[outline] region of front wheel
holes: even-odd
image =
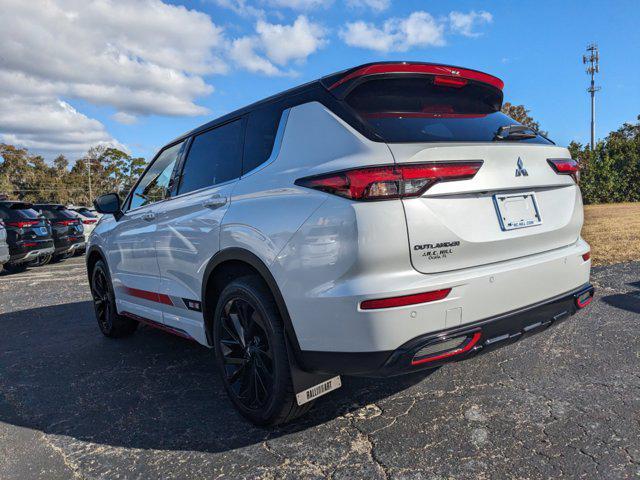
[[[311,406],[311,402],[300,407],[296,401],[288,361],[283,324],[271,293],[258,277],[243,277],[233,281],[224,289],[219,298],[214,316],[213,331],[216,362],[226,390],[232,402],[241,414],[257,425],[278,425],[290,421],[306,412]]]
[[[100,259],[95,265],[91,277],[91,290],[96,318],[101,331],[106,337],[117,338],[127,336],[133,333],[137,329],[138,322],[127,317],[118,314],[115,302],[115,297],[109,274],[105,263]]]

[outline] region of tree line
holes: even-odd
[[[29,202],[44,202],[80,205],[91,205],[93,198],[101,194],[111,192],[126,193],[145,169],[146,163],[144,158],[134,157],[116,148],[97,146],[92,148],[69,168],[70,162],[64,155],[58,155],[50,165],[39,155],[31,154],[27,149],[0,143],[0,198],[17,199]]]
[[[144,170],[146,163],[143,158],[132,156],[118,149],[101,146],[91,148],[82,158],[76,160],[71,169],[69,160],[63,154],[57,157],[49,165],[42,156],[31,154],[27,149],[0,143],[0,197],[33,202],[48,202],[65,204],[90,205],[96,196],[110,192],[127,193]],[[640,201],[640,114],[637,123],[626,123],[599,142],[593,152],[588,146],[574,141],[568,147],[572,155],[581,164],[580,184],[585,204],[633,201]],[[524,105],[513,105],[507,102],[503,107],[503,111],[514,119],[543,133],[538,122],[533,119]]]

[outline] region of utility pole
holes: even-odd
[[[89,155],[88,162],[87,161],[88,171],[88,181],[89,199],[88,204],[90,207],[93,201],[92,189],[91,176],[91,155]]]
[[[597,44],[592,43],[587,46],[587,54],[583,56],[583,64],[587,65],[586,72],[591,77],[590,86],[587,90],[591,96],[591,150],[594,151],[595,145],[595,92],[601,90],[601,86],[595,86],[595,74],[599,72],[599,53]]]

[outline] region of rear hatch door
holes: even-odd
[[[551,146],[514,144],[480,145],[407,145],[395,144],[390,146],[397,163],[414,163],[469,160],[483,160],[482,166],[472,179],[437,183],[419,197],[403,199],[409,237],[412,263],[417,270],[424,273],[434,273],[472,267],[526,256],[562,247],[574,243],[578,238],[583,220],[581,195],[573,179],[567,175],[557,175],[547,159],[570,158],[567,149]]]

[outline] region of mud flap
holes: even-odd
[[[328,393],[341,387],[341,377],[328,374],[313,373],[302,370],[297,361],[287,338],[286,344],[292,381],[297,403],[299,406],[316,399]]]

